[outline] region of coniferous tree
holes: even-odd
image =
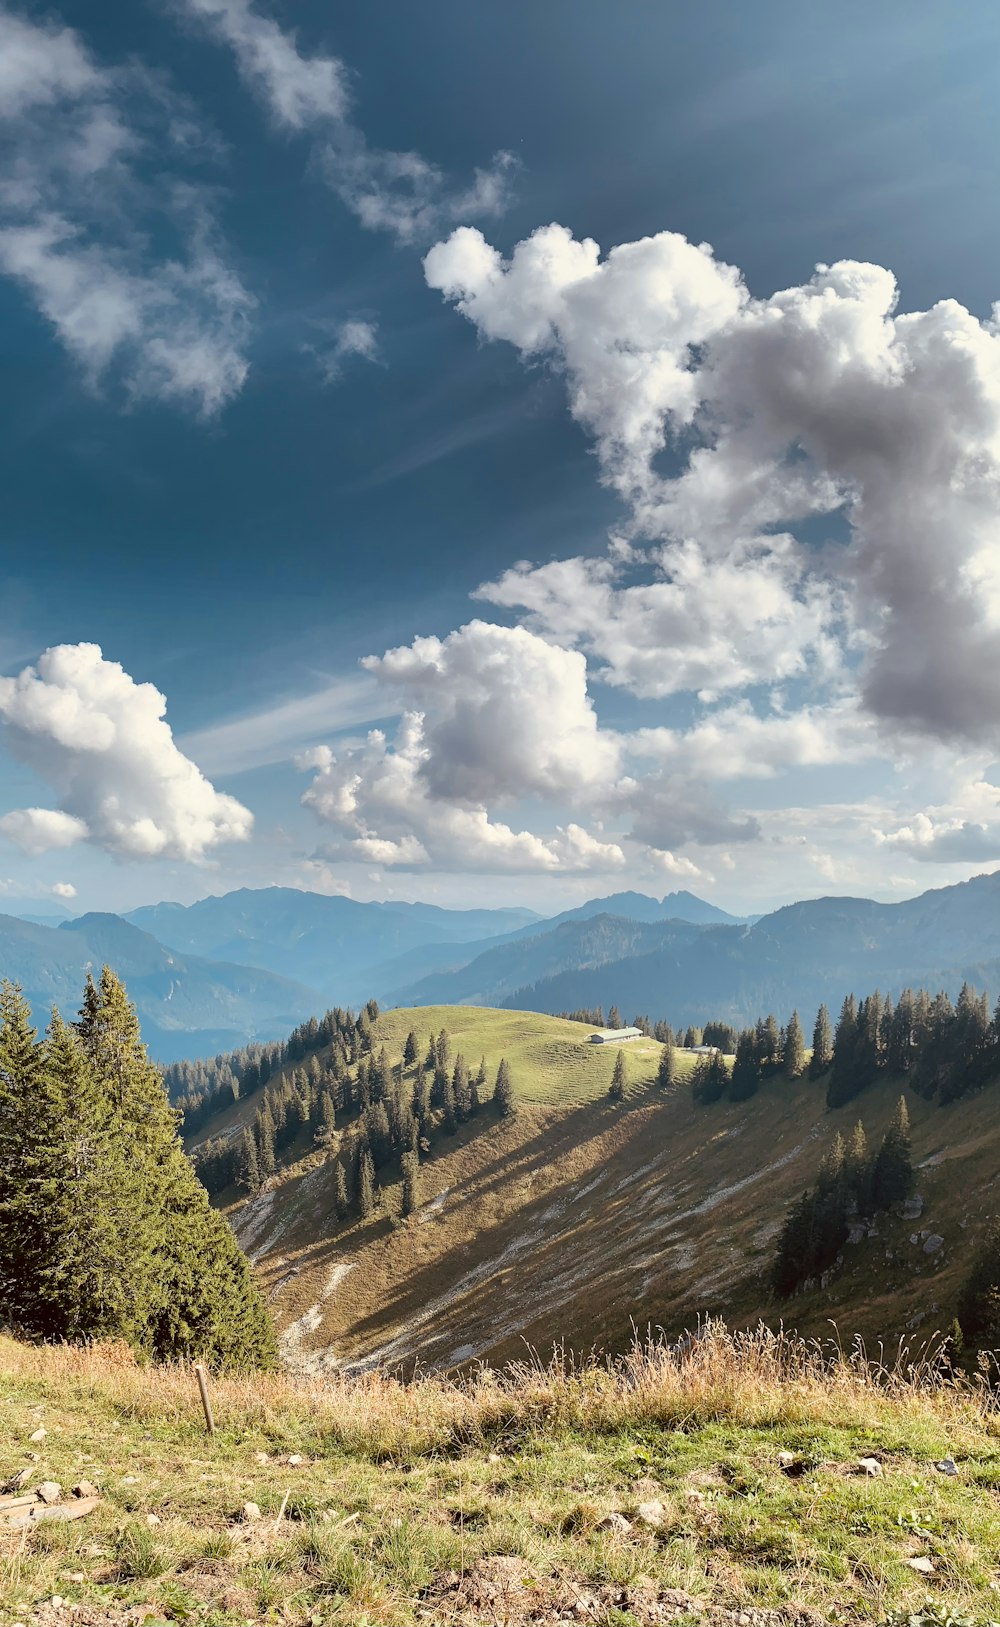
[[[612,1030],[619,1030],[623,1025],[620,1011],[617,1005],[612,1005],[608,1014],[607,1027]]]
[[[746,1029],[738,1036],[729,1088],[730,1099],[734,1101],[748,1100],[755,1094],[761,1084],[761,1062],[757,1035],[754,1029]]]
[[[119,980],[105,967],[98,984],[89,978],[76,1032],[55,1015],[45,1045],[37,1046],[18,991],[4,990],[0,1012],[0,1088],[3,1092],[4,1162],[0,1194],[0,1270],[6,1302],[25,1332],[37,1337],[116,1337],[157,1358],[198,1357],[216,1366],[248,1367],[273,1364],[277,1352],[263,1297],[224,1217],[213,1209],[179,1142],[176,1117],[142,1043],[135,1013]],[[10,1242],[18,1249],[12,1270]]]
[[[403,1058],[404,1066],[409,1067],[416,1063],[419,1053],[419,1044],[416,1033],[411,1029],[407,1036],[404,1047]]]
[[[858,1013],[857,1004],[853,995],[848,995],[843,1003],[834,1038],[832,1070],[827,1090],[827,1105],[832,1108],[842,1105],[851,1099],[860,1088],[855,1068],[855,1053],[858,1035]]]
[[[789,1079],[799,1079],[805,1070],[805,1052],[804,1037],[797,1010],[793,1012],[785,1033],[783,1052],[783,1064],[785,1073]]]
[[[405,1219],[415,1211],[419,1204],[418,1187],[418,1157],[415,1151],[404,1152],[401,1160],[402,1180],[402,1215]]]
[[[261,1183],[257,1144],[251,1128],[247,1125],[242,1135],[237,1165],[237,1183],[245,1190],[253,1194],[259,1191]]]
[[[493,1095],[494,1103],[497,1107],[502,1118],[510,1118],[514,1116],[515,1110],[515,1102],[509,1066],[504,1057],[499,1064]]]
[[[829,1069],[833,1060],[831,1023],[826,1005],[822,1004],[818,1011],[813,1033],[812,1053],[809,1065],[809,1078],[816,1079]]]
[[[472,1114],[471,1082],[468,1068],[463,1055],[459,1053],[455,1061],[452,1078],[452,1087],[454,1103],[454,1110],[459,1122],[466,1122]]]
[[[458,1128],[458,1117],[456,1107],[455,1093],[451,1077],[444,1072],[442,1083],[441,1103],[442,1111],[442,1124],[447,1134],[455,1134]]]
[[[907,1197],[912,1190],[914,1179],[911,1148],[909,1117],[905,1100],[901,1095],[892,1121],[884,1136],[872,1169],[872,1201],[876,1208],[885,1209]]]
[[[342,1221],[348,1213],[350,1204],[350,1197],[346,1170],[343,1161],[338,1159],[335,1166],[334,1177],[334,1207],[337,1220]]]
[[[871,1206],[872,1193],[871,1189],[872,1169],[866,1134],[860,1119],[852,1132],[847,1148],[846,1171],[848,1187],[860,1213],[867,1214]]]
[[[664,1091],[668,1090],[676,1081],[677,1074],[676,1059],[672,1038],[663,1043],[657,1070],[657,1086]]]
[[[608,1093],[612,1100],[619,1101],[623,1100],[625,1091],[626,1068],[624,1050],[618,1049]]]
[[[363,1220],[370,1217],[375,1207],[375,1171],[371,1151],[366,1145],[362,1150],[359,1164],[358,1187],[359,1214]]]

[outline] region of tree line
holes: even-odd
[[[849,1220],[854,1216],[870,1216],[888,1209],[911,1194],[914,1179],[909,1122],[905,1100],[900,1097],[895,1114],[877,1149],[870,1153],[863,1123],[859,1121],[847,1143],[839,1132],[821,1163],[815,1187],[804,1192],[788,1211],[779,1238],[771,1276],[771,1287],[779,1297],[787,1297],[809,1280],[818,1278],[834,1264],[849,1234]]]
[[[325,1056],[312,1052],[303,1066],[291,1069],[265,1087],[262,1102],[239,1138],[216,1138],[197,1150],[196,1171],[210,1194],[217,1195],[234,1184],[252,1195],[285,1163],[315,1147],[334,1151],[333,1218],[340,1223],[353,1213],[366,1219],[377,1205],[380,1174],[397,1165],[403,1180],[403,1216],[417,1206],[420,1163],[439,1137],[453,1135],[491,1103],[501,1118],[513,1116],[515,1104],[509,1064],[502,1058],[494,1078],[489,1079],[484,1056],[474,1072],[461,1052],[453,1056],[448,1031],[431,1034],[424,1050],[414,1030],[408,1034],[400,1056],[392,1062],[384,1045],[375,1052],[371,1002],[356,1019],[342,1012]]]
[[[327,1011],[322,1018],[313,1017],[293,1030],[286,1040],[259,1044],[251,1044],[208,1060],[180,1061],[163,1068],[163,1080],[169,1096],[182,1114],[184,1135],[191,1136],[221,1112],[262,1088],[289,1063],[301,1062],[336,1041],[342,1042],[349,1060],[354,1063],[369,1038],[379,1015],[378,1003],[372,999],[357,1015],[338,1007]]]
[[[40,1037],[21,990],[7,981],[0,986],[0,1314],[14,1330],[30,1338],[53,1340],[124,1339],[136,1352],[159,1359],[200,1358],[219,1368],[246,1369],[277,1364],[272,1324],[256,1280],[224,1217],[213,1209],[186,1156],[159,1072],[148,1058],[134,1009],[120,980],[106,967],[97,982],[88,976],[78,1019],[69,1024],[55,1011],[45,1034]]]

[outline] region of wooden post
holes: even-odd
[[[213,1435],[217,1432],[208,1388],[206,1371],[203,1365],[199,1363],[194,1368],[197,1377],[205,1418],[208,1435]]]

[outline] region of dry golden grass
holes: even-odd
[[[683,1354],[649,1339],[615,1362],[575,1361],[564,1353],[500,1369],[401,1382],[383,1374],[298,1382],[280,1375],[212,1381],[219,1433],[207,1439],[191,1370],[141,1367],[122,1349],[30,1348],[0,1337],[0,1439],[7,1473],[28,1460],[39,1479],[93,1478],[105,1499],[93,1518],[0,1539],[0,1622],[56,1623],[41,1602],[57,1593],[84,1611],[80,1621],[119,1624],[139,1605],[156,1621],[230,1627],[243,1622],[351,1623],[351,1627],[407,1627],[419,1621],[493,1621],[466,1608],[467,1595],[450,1580],[511,1562],[532,1580],[526,1596],[556,1600],[538,1622],[562,1620],[581,1590],[623,1587],[636,1599],[681,1587],[690,1597],[692,1623],[704,1605],[816,1611],[835,1621],[990,1621],[1000,1580],[1000,1431],[992,1392],[984,1382],[958,1381],[939,1365],[873,1362],[860,1347],[846,1352],[764,1330],[734,1335],[712,1323]],[[656,1529],[643,1527],[635,1511],[652,1486],[664,1513]],[[593,1619],[619,1627],[661,1618],[610,1607]],[[801,1453],[802,1477],[782,1474],[778,1454]],[[885,1466],[871,1481],[856,1466],[870,1452]],[[606,1527],[611,1511],[633,1520],[627,1535]],[[948,1452],[960,1466],[953,1478],[933,1467]],[[264,1512],[256,1524],[239,1519],[247,1500]],[[910,1561],[930,1555],[932,1575],[915,1575]],[[28,1446],[41,1421],[47,1437]]]

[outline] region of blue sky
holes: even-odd
[[[602,890],[686,886],[734,907],[756,908],[824,890],[898,896],[1000,864],[996,717],[1000,716],[1000,552],[989,503],[1000,439],[991,303],[1000,295],[996,105],[1000,19],[991,5],[611,4],[604,0],[332,7],[309,0],[65,0],[61,7],[1,4],[0,330],[3,336],[0,682],[0,886],[14,906],[119,907],[273,882],[455,903],[519,901],[552,908]],[[890,268],[900,288],[895,309],[883,278],[813,271],[841,261]]]

